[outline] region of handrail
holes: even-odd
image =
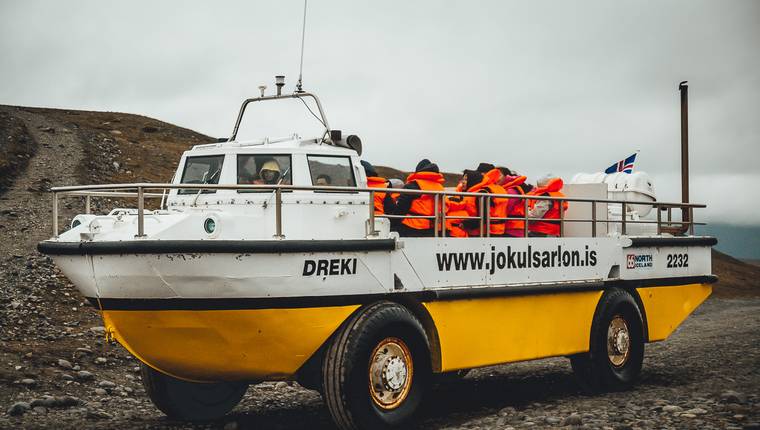
[[[86,207],[89,211],[91,197],[136,197],[138,201],[138,227],[137,238],[145,237],[144,228],[144,198],[161,198],[164,193],[147,193],[146,190],[177,190],[184,189],[207,190],[271,190],[275,192],[275,238],[281,239],[285,237],[282,230],[282,191],[345,192],[368,193],[370,214],[368,220],[367,237],[378,235],[375,226],[376,218],[397,219],[428,219],[433,221],[435,237],[446,235],[445,229],[446,221],[452,219],[480,219],[480,237],[490,237],[490,226],[493,221],[524,220],[524,235],[527,236],[529,223],[533,221],[551,222],[560,224],[560,236],[564,236],[564,224],[568,222],[587,222],[592,224],[592,237],[597,237],[597,223],[621,223],[621,234],[627,234],[627,224],[656,224],[658,234],[676,227],[682,229],[687,228],[691,236],[694,231],[694,225],[705,225],[693,221],[693,208],[705,208],[706,204],[661,202],[647,202],[624,200],[569,197],[536,196],[525,194],[492,194],[452,191],[437,191],[383,188],[324,186],[277,185],[227,184],[179,184],[157,183],[130,183],[126,184],[111,184],[53,187],[53,223],[54,237],[58,237],[58,198],[69,196],[86,196]],[[376,192],[421,195],[432,195],[434,199],[434,215],[416,215],[374,214],[374,197]],[[592,211],[592,219],[564,219],[564,211],[560,211],[560,219],[550,220],[529,216],[529,200],[544,200],[566,202],[591,203]],[[523,217],[493,217],[484,209],[490,206],[490,200],[498,197],[523,199],[525,212]],[[471,197],[479,198],[480,216],[449,215],[445,213],[445,199],[452,196]],[[626,206],[632,204],[652,206],[657,210],[657,220],[626,220]],[[617,204],[621,205],[621,220],[597,220],[597,203]],[[672,220],[671,211],[674,207],[690,213],[690,218],[679,221]],[[668,212],[667,220],[662,219],[661,212]]]
[[[525,194],[499,194],[471,192],[420,190],[388,188],[379,188],[336,186],[269,185],[251,184],[181,184],[159,183],[129,183],[125,184],[104,184],[73,186],[51,187],[50,192],[62,192],[109,189],[113,190],[120,189],[184,189],[221,190],[244,190],[248,189],[269,190],[281,189],[294,191],[347,192],[371,192],[419,194],[454,196],[461,196],[484,197],[488,195],[492,196],[533,200],[551,200],[576,202],[621,203],[678,208],[682,207],[705,208],[707,204],[671,202],[661,202],[655,201],[651,202],[627,200],[582,198],[578,197],[562,197],[540,196]]]

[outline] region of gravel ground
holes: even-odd
[[[760,320],[760,300],[709,300],[666,342],[649,345],[641,383],[633,391],[595,396],[582,396],[575,382],[567,359],[557,358],[475,370],[464,379],[436,387],[424,410],[420,428],[551,428],[563,426],[618,429],[639,428],[760,428],[760,351],[756,346],[760,337],[756,329]],[[168,421],[148,400],[141,385],[136,361],[117,344],[105,345],[101,339],[100,328],[72,324],[60,333],[40,327],[44,335],[29,339],[37,327],[30,327],[28,317],[10,339],[4,334],[3,366],[7,368],[5,381],[0,386],[0,399],[9,410],[0,419],[0,428],[244,428],[295,429],[332,428],[330,418],[319,394],[289,383],[263,383],[251,387],[242,403],[224,420],[200,425]],[[12,417],[17,402],[27,402],[32,408]],[[94,309],[84,308],[82,314],[95,314]]]
[[[44,192],[53,176],[57,185],[76,182],[82,158],[81,142],[88,138],[34,113],[18,112],[39,145],[37,155],[30,160],[29,168],[0,199],[0,231],[5,239],[0,250],[0,428],[224,428],[309,429],[334,427],[319,394],[290,383],[263,383],[251,387],[242,403],[224,420],[196,426],[167,420],[148,400],[141,385],[138,364],[120,345],[105,343],[97,312],[87,304],[47,257],[35,253],[34,244],[50,235],[50,198]],[[566,359],[557,358],[476,370],[462,380],[436,387],[427,402],[419,427],[427,429],[452,428],[553,428],[564,426],[619,429],[634,428],[760,428],[760,299],[738,300],[710,299],[667,341],[648,346],[641,384],[632,391],[590,397],[580,394]],[[63,218],[74,210],[62,205]]]

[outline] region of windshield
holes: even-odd
[[[208,156],[188,157],[186,161],[181,181],[182,184],[218,184],[224,159],[224,155],[215,155],[213,156]],[[179,190],[177,194],[197,194],[199,190],[187,189],[185,190]],[[203,190],[202,193],[214,193],[216,190]]]

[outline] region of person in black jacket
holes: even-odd
[[[394,200],[388,193],[384,201],[385,214],[396,215],[431,216],[435,215],[434,195],[426,194],[402,193]],[[444,179],[436,164],[427,159],[423,159],[417,165],[414,173],[409,175],[403,189],[412,190],[435,191],[443,191]],[[391,224],[392,230],[398,231],[401,236],[422,237],[429,237],[434,236],[434,220],[429,218],[393,218]],[[439,206],[439,213],[443,210]]]

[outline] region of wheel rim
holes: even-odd
[[[378,406],[384,409],[394,409],[401,405],[408,395],[412,384],[413,372],[413,361],[408,347],[403,341],[397,338],[390,337],[382,340],[375,348],[370,356],[369,375],[369,389],[373,402]]]
[[[630,355],[631,345],[630,332],[627,324],[624,318],[620,315],[616,315],[611,320],[608,328],[607,337],[607,349],[609,361],[616,367],[621,367],[625,365]]]

